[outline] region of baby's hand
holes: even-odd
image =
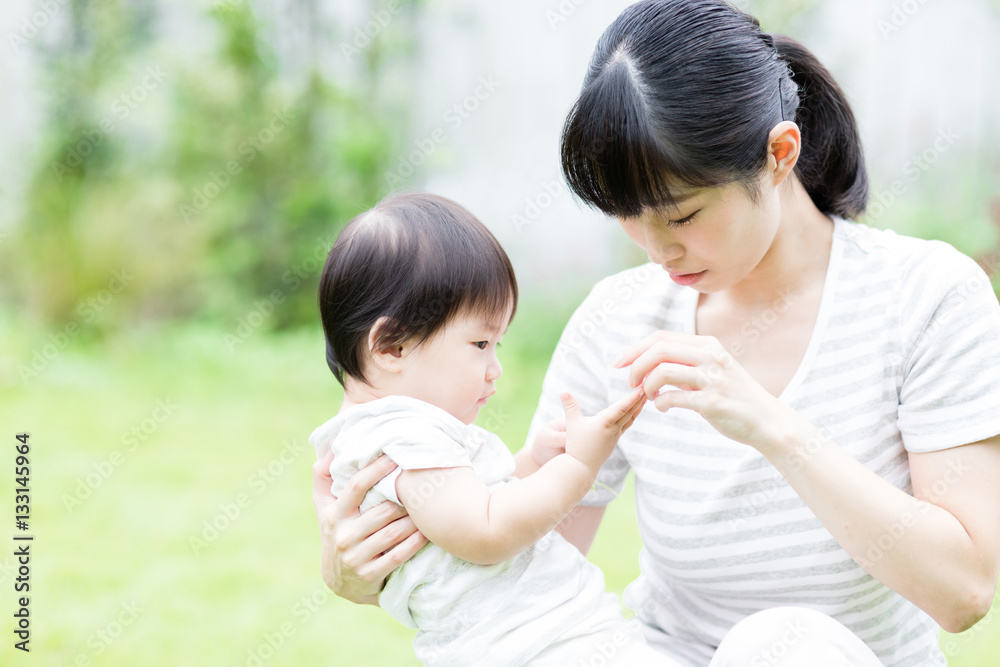
[[[565,425],[566,431],[565,451],[586,465],[595,473],[612,453],[620,437],[632,424],[645,404],[646,397],[641,387],[630,393],[619,401],[591,417],[582,417],[578,404],[569,392],[561,394],[561,398],[566,417]]]
[[[550,422],[540,429],[532,445],[531,452],[532,458],[537,466],[542,466],[550,460],[566,451],[566,424],[564,419],[560,418]]]

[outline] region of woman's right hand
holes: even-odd
[[[378,605],[378,596],[389,573],[414,555],[428,541],[418,531],[404,508],[387,500],[361,515],[359,507],[367,491],[397,466],[385,455],[353,475],[340,498],[332,496],[330,468],[333,457],[332,451],[313,465],[313,498],[320,528],[321,546],[321,570],[324,581],[336,595],[356,603]]]

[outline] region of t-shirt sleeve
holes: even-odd
[[[395,483],[401,471],[436,468],[472,467],[472,462],[466,448],[453,437],[426,418],[401,418],[379,425],[377,436],[382,443],[380,450],[397,464],[398,468],[378,482],[374,488],[395,503],[402,505],[396,494]]]
[[[552,420],[565,417],[559,394],[568,390],[579,403],[583,415],[593,415],[608,406],[608,380],[611,361],[605,341],[607,337],[606,324],[613,315],[608,306],[609,298],[605,284],[598,284],[571,317],[560,339],[544,379],[540,400],[530,426],[525,446],[530,447],[541,429]],[[599,472],[594,489],[581,501],[582,505],[606,505],[621,492],[630,467],[618,447]]]
[[[923,261],[934,268],[925,271],[922,284],[912,284],[913,293],[923,295],[913,299],[902,315],[910,324],[910,337],[904,344],[903,379],[899,394],[898,425],[907,451],[918,453],[935,451],[979,441],[1000,434],[1000,305],[985,272],[969,258],[941,243],[933,262]],[[910,283],[919,283],[911,276]]]

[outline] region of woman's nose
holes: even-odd
[[[647,255],[650,260],[656,264],[663,265],[675,261],[683,255],[683,249],[679,244],[671,242],[665,242],[649,239],[647,246]]]
[[[664,232],[661,226],[656,224],[646,224],[643,229],[645,240],[645,248],[650,261],[662,265],[676,260],[684,254],[683,247],[669,234]]]

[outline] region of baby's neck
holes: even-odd
[[[345,383],[344,399],[340,407],[339,411],[343,411],[351,407],[365,403],[384,397],[385,393],[380,391],[375,387],[355,380],[347,376]]]

